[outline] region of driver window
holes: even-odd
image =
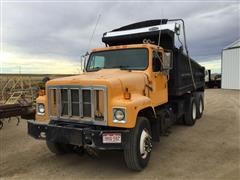
[[[153,65],[152,63],[153,71],[153,72],[157,72],[161,71],[161,57],[162,57],[160,52],[153,51],[153,60],[152,61]]]

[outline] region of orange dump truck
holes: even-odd
[[[201,118],[204,107],[204,78],[205,72],[204,68],[190,58],[187,49],[184,22],[178,19],[174,20],[161,19],[140,22],[132,24],[104,33],[102,40],[106,47],[93,49],[85,63],[84,73],[79,75],[51,80],[46,83],[46,94],[37,98],[36,119],[28,121],[28,132],[33,138],[45,140],[50,151],[57,154],[61,154],[78,149],[93,153],[97,150],[122,150],[126,166],[131,169],[141,171],[149,162],[153,141],[159,141],[161,135],[166,135],[170,127],[177,122],[190,126],[194,125],[197,119]],[[182,30],[184,43],[179,40],[179,48],[175,42],[176,36],[180,36]]]

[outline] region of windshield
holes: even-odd
[[[147,68],[148,64],[148,51],[149,50],[141,48],[143,49],[125,49],[96,52],[93,52],[90,56],[87,67],[87,71],[96,71],[102,69],[107,69],[118,68],[122,69],[139,70],[143,70]]]

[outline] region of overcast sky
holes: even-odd
[[[142,2],[138,1],[126,2],[122,1],[100,2],[93,1],[89,2],[65,1],[25,1],[1,1],[1,46],[1,73],[18,73],[20,68],[22,73],[78,73],[80,66],[80,56],[92,48],[102,46],[101,38],[103,33],[127,24],[150,19],[171,18],[184,18],[186,26],[187,39],[190,55],[196,60],[216,72],[220,71],[220,62],[221,50],[226,46],[240,38],[240,5],[239,1],[184,1],[167,1],[163,2],[149,1]],[[89,46],[89,41],[91,36],[99,14],[102,14],[92,41]]]

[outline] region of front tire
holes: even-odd
[[[71,151],[71,147],[67,144],[58,143],[49,141],[46,141],[47,146],[49,150],[53,153],[57,155],[68,153]]]
[[[3,125],[3,123],[0,119],[0,129],[2,129]]]
[[[150,124],[148,119],[144,117],[138,117],[137,120],[136,127],[130,130],[128,141],[125,148],[124,149],[124,159],[127,167],[131,169],[136,171],[140,171],[147,166],[148,162],[149,161],[152,148],[152,144],[151,131]]]

